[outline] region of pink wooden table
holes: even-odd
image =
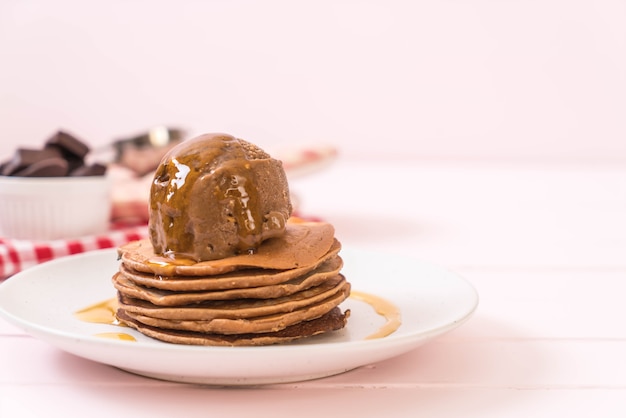
[[[67,354],[0,320],[0,417],[63,416],[71,417],[158,416],[267,416],[444,417],[552,417],[624,416],[626,412],[626,303],[626,166],[480,163],[386,162],[346,161],[339,159],[327,172],[291,181],[292,190],[301,198],[302,211],[330,220],[346,247],[407,255],[441,265],[462,275],[476,287],[481,302],[473,318],[461,327],[409,353],[336,376],[312,381],[250,388],[224,389],[159,381],[137,376]]]

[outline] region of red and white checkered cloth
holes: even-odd
[[[89,236],[67,240],[37,241],[0,238],[0,279],[6,278],[29,267],[60,257],[84,252],[107,248],[117,247],[131,241],[146,238],[147,234],[147,226],[143,225],[119,230],[115,230],[103,235]]]

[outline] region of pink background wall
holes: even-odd
[[[345,156],[356,158],[420,158],[424,157],[626,161],[626,2],[614,0],[585,1],[547,0],[306,1],[271,0],[155,1],[1,0],[0,5],[0,154],[9,154],[16,145],[38,145],[58,128],[65,128],[95,145],[162,123],[186,127],[191,134],[222,130],[255,142],[269,149],[318,141],[335,144]]]

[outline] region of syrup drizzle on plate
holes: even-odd
[[[386,323],[376,332],[365,337],[366,340],[372,339],[383,338],[395,332],[401,326],[401,316],[399,308],[395,305],[387,300],[372,294],[352,290],[350,296],[352,298],[366,303],[372,306],[377,313],[386,319]]]
[[[400,311],[396,305],[382,298],[372,294],[351,290],[350,298],[363,302],[371,306],[377,314],[385,318],[386,322],[375,332],[365,337],[366,340],[372,339],[383,338],[395,332],[401,326],[401,316]],[[122,326],[126,326],[117,319],[116,314],[118,304],[116,298],[111,298],[106,300],[96,303],[80,310],[75,313],[75,317],[80,320],[85,322],[111,325]],[[132,335],[126,333],[108,332],[94,335],[98,337],[127,341],[137,341]]]
[[[80,320],[85,322],[101,324],[114,325],[124,327],[125,325],[118,320],[116,316],[116,313],[118,305],[116,297],[96,303],[74,313],[75,317]],[[120,332],[108,332],[104,333],[95,334],[96,337],[126,341],[136,341],[135,337],[129,334]]]

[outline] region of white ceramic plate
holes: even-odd
[[[341,305],[352,310],[347,327],[336,333],[316,337],[293,344],[256,347],[207,347],[170,344],[151,339],[133,330],[113,325],[88,323],[78,320],[74,314],[78,310],[116,296],[110,278],[118,267],[116,250],[108,249],[57,259],[20,272],[0,285],[0,314],[25,331],[72,354],[145,376],[173,381],[220,385],[244,385],[278,383],[306,380],[337,374],[402,354],[464,323],[472,314],[478,303],[477,293],[469,283],[457,275],[433,265],[400,256],[381,255],[345,249],[341,253],[345,263],[343,271],[354,289],[384,298],[399,307],[402,320],[401,326],[386,338],[366,339],[386,322],[368,303],[351,298]],[[137,341],[125,341],[101,338],[95,334],[125,332],[135,337]]]

